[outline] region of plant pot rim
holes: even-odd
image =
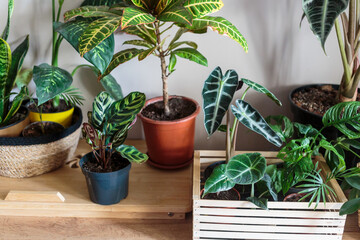
[[[4,129],[12,127],[26,120],[26,119],[29,115],[30,114],[30,110],[26,107],[24,106],[20,106],[20,107],[17,112],[17,113],[22,109],[26,111],[25,116],[24,118],[17,121],[9,125],[8,125],[1,127],[0,126],[0,130],[4,130]]]
[[[100,176],[98,175],[104,176],[118,173],[124,171],[126,172],[129,171],[132,165],[132,163],[131,162],[127,160],[129,164],[125,167],[117,170],[116,171],[108,172],[94,172],[87,170],[83,168],[83,164],[85,163],[85,158],[86,160],[89,156],[89,155],[93,156],[93,152],[89,152],[82,157],[81,158],[79,162],[79,165],[83,173],[94,175],[97,176],[95,175]]]
[[[64,111],[54,112],[46,113],[42,113],[42,115],[54,115],[64,113],[70,111],[71,111],[76,107],[72,106],[70,109]],[[36,111],[32,111],[29,107],[29,112],[36,113],[36,114],[40,114],[40,113]],[[28,107],[33,104],[31,103],[27,104]]]
[[[180,119],[172,120],[154,120],[149,118],[142,115],[142,110],[147,106],[153,103],[164,100],[162,96],[155,97],[147,100],[143,108],[139,114],[138,115],[142,120],[143,121],[153,124],[165,125],[169,125],[174,124],[185,122],[196,117],[199,114],[200,110],[200,106],[198,102],[191,98],[186,97],[184,96],[172,95],[168,97],[170,98],[169,99],[175,98],[179,98],[190,101],[194,103],[196,107],[196,110],[190,115]]]
[[[62,129],[63,132],[65,130],[65,127],[62,125],[56,122],[48,121],[41,121],[44,123],[49,123],[51,124],[60,126]],[[29,126],[37,125],[41,123],[42,122],[32,122],[23,129],[22,134],[24,137],[24,131],[29,128],[31,127]]]
[[[322,118],[323,116],[309,111],[302,108],[298,106],[293,102],[292,97],[294,94],[294,93],[298,92],[303,89],[315,87],[327,85],[330,85],[336,89],[340,88],[339,87],[339,84],[325,83],[321,83],[317,84],[308,84],[299,86],[291,90],[288,96],[288,97],[291,107],[293,107],[300,110],[301,111],[311,115],[311,116],[319,118]]]

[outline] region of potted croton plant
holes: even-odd
[[[146,102],[145,107],[139,115],[143,123],[149,155],[149,163],[160,168],[179,168],[192,162],[194,139],[195,118],[199,112],[199,106],[195,101],[189,98],[176,96],[169,96],[168,89],[168,77],[174,72],[178,57],[184,58],[202,65],[207,66],[207,60],[197,49],[197,44],[191,41],[180,41],[180,37],[186,32],[199,33],[205,33],[209,27],[222,35],[226,35],[237,42],[247,51],[247,45],[246,41],[237,28],[223,17],[206,16],[221,9],[224,3],[220,0],[183,0],[179,1],[145,0],[141,1],[133,0],[120,0],[111,6],[85,6],[65,12],[65,20],[68,21],[78,17],[89,18],[93,21],[84,31],[79,38],[78,52],[84,57],[86,53],[103,42],[116,30],[139,37],[138,38],[124,42],[125,45],[133,45],[140,48],[128,48],[115,54],[106,70],[99,75],[99,79],[106,76],[120,64],[124,63],[136,57],[140,61],[151,55],[157,56],[160,60],[161,73],[163,86],[162,90],[163,96],[151,99]],[[162,34],[176,26],[178,30],[168,43]]]
[[[136,120],[136,116],[145,104],[145,94],[134,91],[122,99],[116,101],[108,92],[101,92],[95,98],[93,104],[93,111],[88,114],[88,123],[83,123],[83,132],[87,142],[91,146],[93,151],[81,158],[80,165],[82,171],[85,176],[90,198],[93,202],[104,205],[108,205],[117,203],[122,199],[126,198],[128,193],[129,173],[131,167],[131,163],[142,163],[149,159],[147,155],[140,152],[133,146],[128,146],[123,144],[126,139],[128,131]]]
[[[22,102],[26,95],[27,90],[26,86],[21,86],[19,93],[16,94],[11,102],[10,96],[15,93],[11,92],[15,84],[18,73],[22,67],[23,61],[27,53],[29,46],[29,37],[27,36],[20,45],[18,45],[16,49],[12,51],[7,41],[9,33],[11,16],[14,8],[14,4],[13,1],[9,0],[8,11],[8,16],[7,23],[4,30],[0,36],[0,109],[0,137],[16,137],[20,135],[24,127],[29,124],[29,114],[27,108],[21,106]]]

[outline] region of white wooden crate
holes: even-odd
[[[329,196],[325,207],[321,202],[315,211],[313,205],[309,207],[307,202],[268,202],[268,206],[269,210],[263,210],[257,207],[253,204],[247,201],[207,200],[200,198],[201,182],[201,172],[210,164],[225,159],[225,151],[195,151],[194,157],[193,180],[193,239],[270,239],[313,240],[341,240],[343,234],[346,216],[339,216],[339,210],[341,206],[347,199],[336,181],[332,180],[329,184],[335,191],[338,196],[334,199]],[[282,162],[276,156],[276,152],[261,152],[264,157],[266,157],[268,164]],[[317,157],[315,160],[319,161],[319,167],[323,169],[321,172],[323,176],[330,170],[322,157]],[[244,152],[238,152],[235,154],[246,153]]]

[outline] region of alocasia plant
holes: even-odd
[[[179,41],[180,37],[185,33],[189,32],[196,33],[206,33],[208,27],[222,35],[226,35],[237,42],[247,51],[247,42],[235,26],[223,17],[209,16],[207,15],[219,11],[223,6],[222,0],[124,0],[102,1],[90,0],[84,2],[84,4],[95,5],[102,4],[108,6],[84,6],[69,11],[65,13],[65,20],[68,21],[80,17],[90,19],[91,23],[86,28],[80,36],[78,48],[80,55],[85,57],[87,53],[106,40],[118,29],[128,34],[136,35],[139,39],[124,42],[125,45],[133,45],[140,48],[130,48],[122,50],[114,55],[108,67],[98,78],[102,78],[107,75],[120,64],[125,63],[138,55],[139,62],[150,55],[154,55],[160,58],[162,76],[163,90],[164,111],[165,115],[169,115],[168,92],[167,80],[171,73],[175,71],[175,67],[178,57],[184,58],[202,65],[207,66],[207,60],[197,49],[197,43],[190,41]],[[176,25],[179,28],[168,44],[164,44],[167,39],[163,34]]]
[[[145,104],[145,97],[144,93],[134,92],[119,100],[114,99],[108,92],[100,92],[95,98],[93,104],[93,110],[88,114],[89,122],[83,124],[83,132],[87,142],[92,147],[94,156],[100,166],[105,170],[111,165],[111,158],[114,153],[119,153],[124,158],[132,162],[140,163],[144,162],[148,159],[147,155],[142,153],[132,146],[125,145],[123,144],[126,139],[128,131],[136,121],[136,116]]]

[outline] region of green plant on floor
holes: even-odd
[[[185,33],[190,32],[199,34],[206,33],[208,27],[222,35],[226,35],[237,42],[247,51],[247,45],[246,41],[236,27],[223,17],[207,16],[212,13],[216,12],[222,8],[223,4],[222,0],[133,0],[101,1],[92,0],[83,2],[86,4],[105,4],[110,5],[116,3],[110,7],[108,6],[84,6],[69,11],[65,13],[65,20],[68,21],[80,17],[93,20],[86,28],[79,38],[78,50],[81,56],[85,57],[88,52],[111,37],[113,32],[120,28],[121,31],[132,35],[136,35],[138,39],[124,42],[125,45],[132,45],[143,48],[129,48],[121,51],[115,54],[104,72],[101,71],[100,79],[107,75],[120,64],[124,63],[137,56],[140,62],[150,55],[154,55],[160,59],[163,87],[163,91],[164,112],[167,117],[170,113],[168,99],[168,85],[167,81],[170,74],[174,72],[178,57],[184,58],[202,65],[207,66],[207,60],[197,49],[197,43],[190,41],[179,41],[180,37]],[[168,30],[175,26],[179,28],[168,44],[164,42],[172,35],[166,35]]]
[[[20,89],[19,93],[13,93],[12,90],[14,87],[16,82],[17,76],[22,67],[23,61],[27,53],[29,46],[29,37],[27,36],[19,46],[12,52],[7,40],[9,35],[11,17],[14,9],[14,0],[8,0],[8,14],[7,23],[0,37],[0,126],[5,126],[9,124],[13,119],[21,105],[22,101],[26,97],[27,93],[27,85],[23,85],[18,89]],[[10,97],[14,94],[16,95],[12,101],[10,101]]]
[[[251,185],[251,195],[247,200],[262,208],[267,209],[267,199],[255,197],[254,192],[255,184],[261,180],[267,180],[269,175],[265,175],[266,169],[266,159],[259,153],[250,153],[235,155],[235,151],[237,131],[239,123],[241,123],[251,130],[261,135],[270,142],[279,147],[282,145],[282,140],[277,134],[268,124],[256,109],[244,100],[249,88],[264,94],[281,107],[281,102],[268,90],[264,87],[256,83],[244,78],[239,81],[237,73],[233,70],[229,70],[223,75],[220,67],[216,67],[205,82],[202,94],[203,98],[204,122],[205,128],[209,136],[219,130],[226,132],[226,162],[214,168],[210,177],[206,180],[204,190],[203,196],[209,193],[216,193],[228,190],[232,188],[237,184],[244,185]],[[241,89],[243,85],[248,85],[240,99],[235,100],[236,106],[232,105],[230,110],[229,107],[237,91]],[[231,125],[230,111],[235,117]],[[223,119],[226,114],[226,125],[221,125]],[[271,185],[266,185],[270,187],[269,191],[273,192]]]
[[[339,90],[338,99],[339,102],[350,101],[356,101],[357,91],[360,78],[360,73],[358,53],[360,46],[360,0],[329,0],[325,1],[321,0],[302,0],[302,5],[304,13],[310,25],[311,29],[320,41],[323,48],[325,51],[325,43],[334,25],[335,25],[336,34],[341,55],[342,63],[344,71]],[[348,16],[346,13],[346,9],[348,9]],[[341,18],[341,24],[340,22],[339,18]]]
[[[119,153],[124,158],[131,162],[142,163],[148,159],[147,155],[142,153],[132,146],[125,145],[123,144],[126,139],[128,131],[136,121],[136,116],[145,104],[145,96],[143,93],[133,92],[122,99],[117,100],[112,97],[110,93],[102,92],[95,97],[93,104],[93,110],[88,115],[88,123],[83,123],[83,132],[87,142],[92,148],[95,158],[100,166],[105,170],[111,165],[111,158],[114,153]]]

